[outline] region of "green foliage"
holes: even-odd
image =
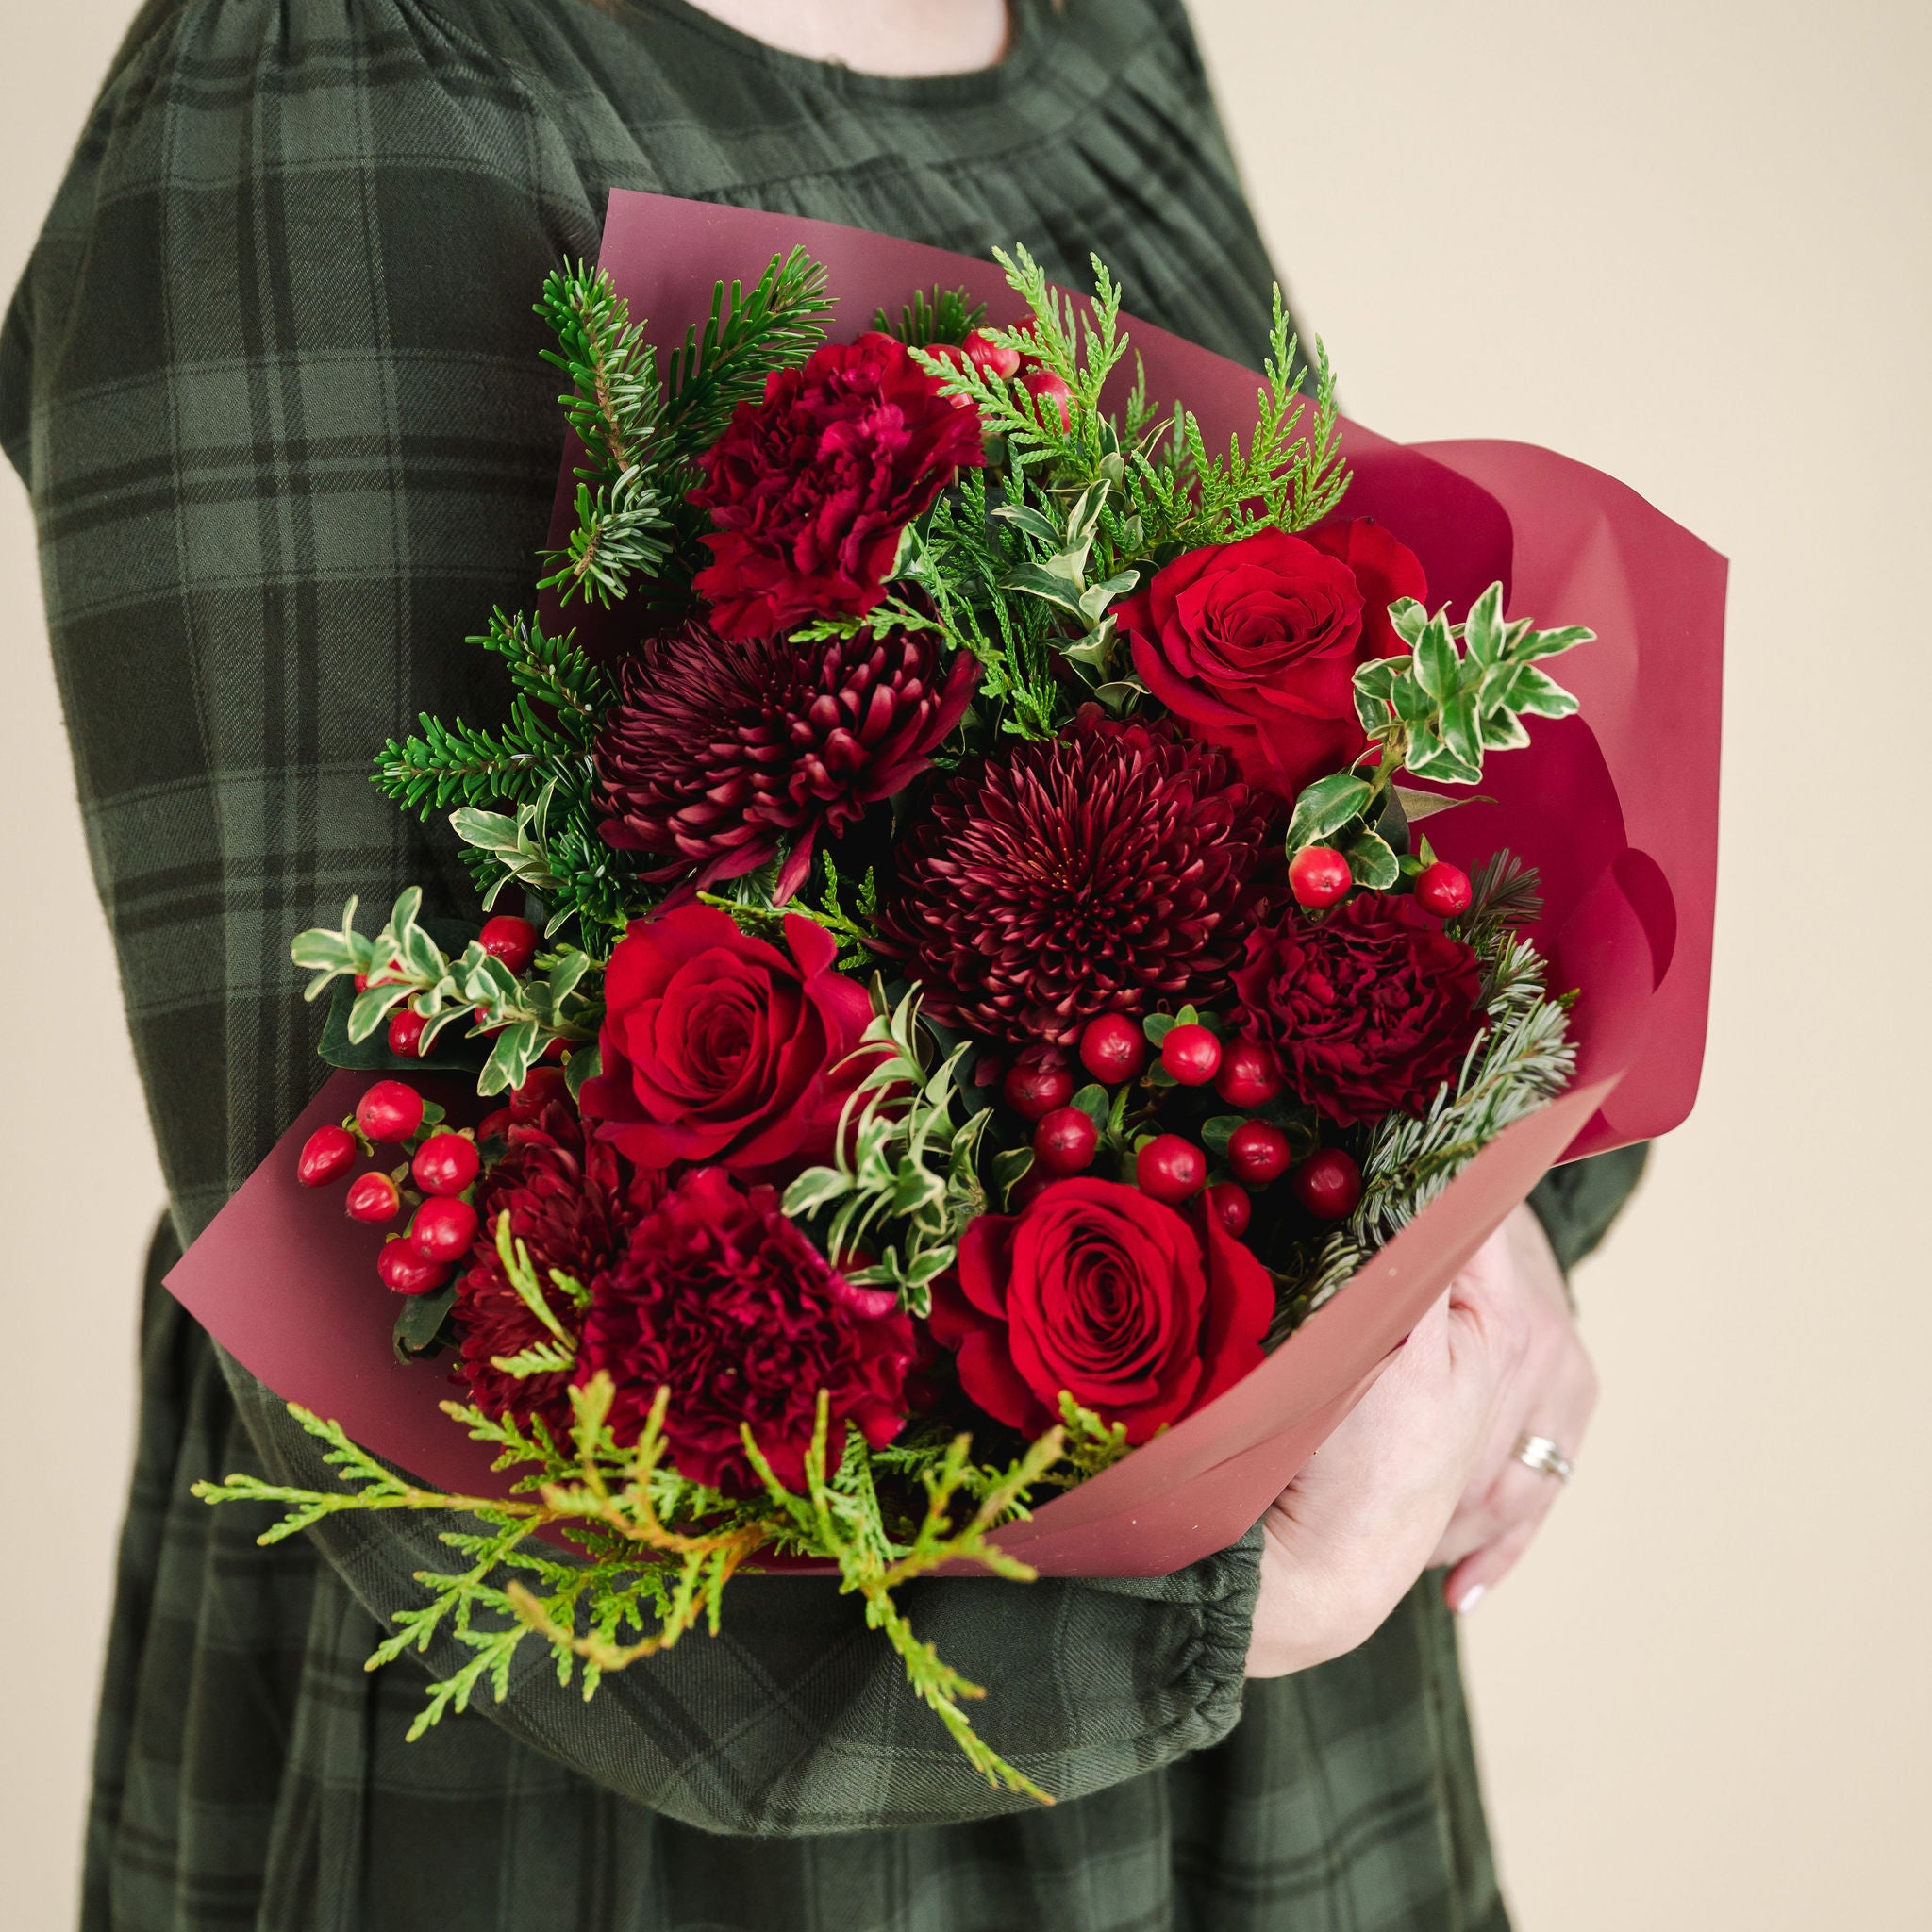
[[[977,1174],[977,1149],[991,1114],[983,1108],[958,1124],[954,1117],[958,1068],[970,1048],[961,1045],[930,1073],[926,1070],[916,991],[891,1008],[875,987],[876,1011],[853,1057],[869,1062],[841,1113],[832,1162],[802,1173],[785,1191],[784,1212],[802,1221],[827,1214],[822,1246],[837,1261],[862,1250],[878,1252],[871,1265],[846,1271],[855,1283],[891,1287],[908,1311],[922,1318],[929,1309],[932,1285],[952,1265],[965,1223],[988,1206]]]
[[[739,403],[762,396],[769,374],[803,363],[825,338],[822,319],[831,311],[824,268],[799,247],[774,258],[748,294],[738,281],[715,286],[710,315],[702,329],[692,326],[668,366],[666,412],[681,456],[688,459],[708,447],[724,429]]]
[[[675,541],[668,505],[674,500],[662,474],[668,458],[666,401],[654,351],[606,272],[567,266],[548,275],[535,311],[552,326],[558,346],[541,353],[570,379],[571,388],[560,399],[567,419],[584,446],[585,459],[577,469],[576,522],[563,551],[544,553],[554,569],[538,588],[554,588],[564,606],[579,595],[608,605],[625,594],[633,575],[653,574],[663,565]]]
[[[876,943],[875,924],[878,912],[878,890],[874,871],[869,867],[857,887],[850,910],[841,902],[842,883],[835,862],[826,855],[820,861],[824,882],[816,904],[800,900],[788,909],[819,924],[834,935],[840,945],[836,963],[840,971],[859,975],[871,970]]]
[[[1083,304],[1054,291],[1030,255],[998,256],[1032,315],[1022,328],[984,332],[1026,359],[1023,375],[1010,380],[924,352],[919,358],[949,392],[973,401],[990,433],[991,473],[973,473],[908,536],[899,572],[925,592],[956,646],[972,652],[983,667],[977,712],[999,731],[1035,739],[1053,735],[1085,695],[1119,715],[1145,698],[1117,634],[1114,607],[1176,549],[1232,540],[1270,524],[1298,529],[1328,513],[1346,489],[1328,366],[1320,361],[1312,419],[1278,291],[1254,434],[1210,456],[1198,423],[1181,405],[1157,424],[1141,375],[1119,415],[1105,408],[1105,391],[1124,364],[1129,343],[1120,325],[1121,292],[1104,264],[1094,259],[1095,298]],[[1067,385],[1066,409],[1029,390],[1024,373],[1043,369]]]
[[[588,1700],[605,1674],[673,1645],[701,1624],[716,1635],[725,1585],[758,1554],[805,1555],[829,1561],[903,1660],[908,1681],[974,1767],[993,1782],[1050,1804],[1051,1797],[982,1741],[962,1707],[986,1695],[923,1642],[895,1598],[904,1584],[953,1563],[971,1562],[1010,1581],[1029,1581],[1036,1574],[990,1541],[1000,1525],[1024,1518],[1027,1492],[1050,1478],[1063,1453],[1064,1432],[1056,1428],[1000,1469],[973,1463],[969,1438],[937,1438],[873,1453],[856,1429],[848,1429],[836,1470],[829,1468],[829,1406],[822,1393],[802,1491],[787,1490],[747,1429],[746,1450],[765,1488],[761,1497],[736,1499],[681,1478],[664,1458],[669,1390],[660,1390],[636,1443],[620,1444],[608,1424],[614,1385],[602,1373],[570,1392],[575,1419],[569,1443],[555,1443],[546,1429],[449,1402],[444,1410],[497,1453],[494,1468],[525,1470],[507,1497],[425,1491],[358,1448],[337,1424],[291,1405],[290,1412],[315,1440],[343,1487],[315,1491],[242,1474],[192,1486],[201,1501],[271,1503],[285,1513],[259,1540],[271,1544],[338,1513],[406,1509],[468,1520],[478,1526],[439,1532],[461,1562],[449,1572],[420,1574],[428,1601],[404,1612],[369,1659],[371,1670],[446,1636],[467,1654],[455,1672],[434,1683],[408,1736],[415,1738],[484,1689],[502,1702],[517,1650],[533,1638],[549,1644],[561,1684],[578,1678]],[[563,1533],[581,1554],[565,1555],[530,1541],[540,1528]],[[528,1257],[504,1249],[527,1276]]]
[[[376,758],[374,781],[384,793],[426,820],[432,811],[457,806],[534,802],[546,788],[561,784],[574,792],[587,791],[591,781],[590,752],[611,694],[607,676],[575,645],[573,634],[552,639],[536,620],[496,609],[485,633],[466,640],[505,660],[515,691],[507,725],[496,733],[421,716],[422,737],[390,741]]]
[[[1364,729],[1382,753],[1378,776],[1403,767],[1419,778],[1461,785],[1480,781],[1485,752],[1521,747],[1529,741],[1524,716],[1564,717],[1576,709],[1576,699],[1539,668],[1537,661],[1592,640],[1594,633],[1578,626],[1538,632],[1527,619],[1503,624],[1501,583],[1491,584],[1477,600],[1465,625],[1451,625],[1443,610],[1431,616],[1413,599],[1400,599],[1389,609],[1391,622],[1411,654],[1374,660],[1356,672],[1356,706]]]
[[[972,301],[965,289],[947,290],[936,285],[931,291],[915,291],[895,323],[882,306],[875,310],[873,326],[877,331],[893,335],[908,347],[924,348],[937,342],[959,347],[985,318],[985,304]]]
[[[369,982],[351,1007],[347,1032],[352,1042],[368,1039],[404,1003],[425,1019],[425,1050],[445,1028],[469,1021],[472,1035],[495,1037],[478,1080],[478,1091],[488,1096],[520,1085],[555,1039],[573,1044],[595,1041],[602,1001],[587,984],[597,964],[580,948],[559,945],[536,962],[540,971],[522,980],[474,940],[453,959],[419,922],[422,890],[411,886],[396,899],[390,922],[372,939],[355,930],[356,899],[349,900],[341,931],[320,928],[301,932],[291,945],[293,963],[314,974],[304,995],[312,1002],[339,977],[360,974]]]
[[[715,285],[710,314],[702,327],[691,326],[660,377],[656,352],[605,271],[567,266],[547,278],[537,310],[557,333],[558,348],[543,352],[572,381],[560,402],[587,454],[576,473],[575,520],[563,549],[544,555],[551,571],[538,588],[554,589],[566,606],[578,594],[608,606],[629,593],[636,579],[669,579],[672,591],[689,572],[700,524],[685,500],[696,477],[695,459],[721,433],[740,402],[758,396],[771,372],[803,361],[824,339],[822,319],[829,310],[823,268],[799,249],[774,258],[748,293],[740,282]]]

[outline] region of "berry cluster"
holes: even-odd
[[[419,1295],[442,1288],[475,1241],[479,1220],[472,1198],[482,1162],[474,1135],[441,1125],[442,1112],[405,1080],[386,1079],[373,1083],[346,1120],[317,1128],[305,1143],[298,1158],[297,1177],[305,1187],[319,1188],[334,1184],[380,1147],[396,1149],[405,1157],[393,1169],[373,1168],[357,1175],[346,1188],[343,1206],[349,1218],[374,1226],[396,1222],[406,1205],[414,1208],[407,1229],[391,1234],[380,1252],[376,1268],[385,1286],[401,1295]]]
[[[1179,1208],[1201,1194],[1230,1234],[1243,1235],[1252,1218],[1252,1196],[1285,1177],[1302,1208],[1321,1220],[1343,1219],[1361,1198],[1361,1176],[1355,1159],[1342,1148],[1318,1148],[1297,1164],[1290,1136],[1276,1121],[1261,1117],[1284,1094],[1285,1076],[1271,1048],[1245,1038],[1227,1040],[1187,1007],[1180,1017],[1141,1024],[1117,1011],[1097,1015],[1082,1028],[1075,1046],[1079,1064],[1097,1085],[1076,1098],[1074,1070],[1054,1060],[1021,1060],[1007,1071],[1000,1089],[1005,1104],[1031,1127],[1032,1168],[1013,1191],[1015,1206],[1053,1180],[1087,1172],[1098,1158],[1106,1134],[1102,1124],[1124,1118],[1122,1088],[1144,1087],[1149,1114],[1161,1088],[1208,1089],[1229,1108],[1248,1116],[1227,1133],[1224,1173],[1218,1174],[1207,1148],[1177,1131],[1143,1131],[1133,1141],[1132,1174],[1136,1185],[1156,1200]]]

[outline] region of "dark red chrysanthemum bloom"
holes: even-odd
[[[1479,1025],[1480,974],[1471,947],[1447,936],[1408,896],[1361,892],[1318,922],[1292,912],[1275,929],[1255,933],[1234,978],[1244,1029],[1275,1048],[1292,1091],[1334,1123],[1345,1126],[1370,1122],[1395,1111],[1422,1114],[1443,1081],[1455,1074]]]
[[[741,404],[717,443],[701,458],[707,478],[689,499],[710,514],[712,562],[694,578],[718,632],[737,637],[782,633],[815,616],[865,613],[880,601],[905,526],[924,512],[960,469],[983,461],[978,411],[958,407],[894,338],[874,332],[850,344],[826,344],[800,367],[772,373],[760,402]]]
[[[1264,914],[1272,868],[1271,801],[1241,781],[1226,753],[1181,736],[1169,724],[1106,720],[1091,706],[1062,736],[962,770],[938,794],[901,851],[899,886],[883,922],[886,942],[922,984],[935,1017],[1020,1044],[1072,1045],[1086,1021],[1103,1010],[1144,1014],[1165,1005],[1211,1002],[1224,992],[1254,923]]]
[[[635,1441],[660,1387],[670,1389],[665,1440],[679,1474],[734,1495],[760,1492],[740,1433],[745,1424],[779,1479],[801,1490],[821,1391],[830,1397],[829,1463],[836,1467],[849,1421],[874,1448],[892,1441],[905,1422],[904,1382],[914,1354],[912,1327],[891,1291],[858,1287],[846,1280],[783,1213],[773,1188],[742,1188],[724,1169],[705,1168],[688,1174],[633,1230],[626,1250],[597,1277],[584,1320],[581,1378],[607,1372],[617,1387],[609,1422],[620,1442]]]
[[[495,1248],[497,1219],[508,1210],[513,1234],[525,1242],[551,1307],[569,1331],[578,1318],[568,1300],[550,1284],[549,1271],[556,1267],[586,1286],[625,1247],[631,1228],[661,1191],[661,1175],[632,1175],[609,1142],[589,1138],[568,1100],[551,1096],[534,1108],[513,1108],[504,1130],[510,1151],[487,1174],[477,1196],[479,1231],[468,1269],[458,1281],[455,1307],[464,1331],[458,1368],[473,1400],[490,1415],[541,1416],[559,1437],[571,1425],[570,1370],[518,1378],[494,1366],[493,1357],[508,1358],[555,1338],[509,1284]]]
[[[646,875],[656,882],[688,876],[697,888],[757,869],[791,846],[774,895],[788,900],[805,876],[818,834],[835,835],[874,803],[890,797],[920,772],[967,708],[977,669],[965,651],[948,656],[936,632],[911,630],[808,643],[779,637],[727,640],[694,626],[654,645],[626,664],[621,699],[610,710],[594,752],[608,841],[616,848],[664,855],[667,862]]]

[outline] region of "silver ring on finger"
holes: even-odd
[[[1574,1473],[1574,1463],[1552,1439],[1525,1431],[1518,1440],[1512,1452],[1513,1457],[1537,1473],[1551,1475],[1561,1483],[1567,1483]]]

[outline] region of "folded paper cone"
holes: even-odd
[[[1536,937],[1550,960],[1553,991],[1576,990],[1577,1079],[1569,1092],[1506,1131],[1260,1368],[1211,1404],[999,1536],[1002,1546],[1049,1574],[1164,1574],[1226,1545],[1247,1530],[1361,1395],[1415,1322],[1552,1164],[1664,1132],[1686,1117],[1696,1093],[1706,1024],[1714,895],[1724,560],[1622,485],[1584,466],[1525,444],[1473,441],[1406,447],[1345,422],[1341,446],[1355,475],[1345,510],[1382,521],[1422,558],[1435,603],[1460,613],[1490,581],[1504,581],[1508,614],[1591,626],[1598,638],[1563,660],[1581,715],[1538,726],[1529,748],[1491,758],[1481,803],[1429,822],[1431,843],[1470,871],[1506,846],[1540,870],[1545,905]],[[332,1191],[306,1191],[295,1181],[296,1153],[313,1127],[349,1113],[370,1075],[338,1073],[167,1278],[170,1290],[224,1347],[281,1396],[340,1423],[354,1440],[437,1490],[503,1495],[508,1481],[438,1406],[460,1392],[441,1366],[398,1364],[389,1343],[396,1302],[375,1274],[383,1233],[346,1221]],[[714,283],[755,280],[772,256],[803,245],[826,266],[839,304],[833,335],[850,340],[921,288],[963,286],[1001,324],[1023,309],[994,265],[836,225],[618,191],[611,195],[601,263],[661,347],[709,314]],[[1124,319],[1155,398],[1185,396],[1212,447],[1254,422],[1256,374],[1149,325]],[[624,647],[624,612],[544,613],[606,652]],[[559,476],[557,541],[569,525],[574,450]],[[457,1110],[476,1103],[447,1086],[435,1095]]]

